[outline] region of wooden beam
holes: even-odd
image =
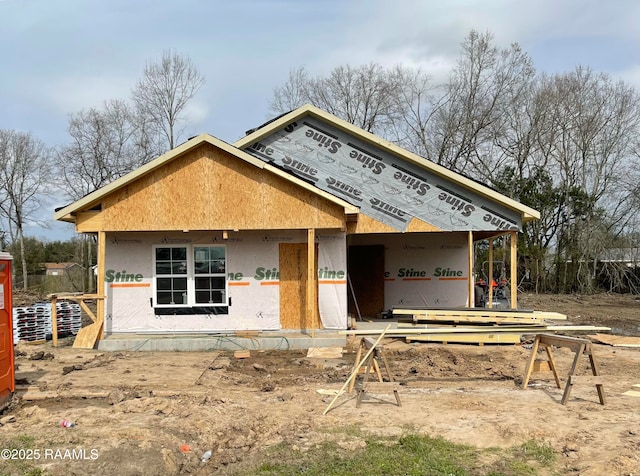
[[[488,308],[493,308],[493,259],[493,238],[489,238],[489,247],[488,268],[489,266],[488,273],[488,304]]]
[[[306,313],[310,323],[312,331],[312,337],[314,337],[315,329],[317,325],[316,307],[317,275],[315,253],[315,229],[309,228],[307,235],[307,255],[307,272]]]
[[[471,343],[482,344],[486,343],[501,344],[513,344],[520,343],[522,334],[520,333],[506,333],[501,332],[497,333],[460,334],[455,333],[430,335],[414,335],[406,337],[406,342],[410,343],[414,341],[431,342],[466,343]]]
[[[546,319],[555,320],[567,320],[567,315],[554,312],[539,311],[488,309],[475,309],[459,308],[457,309],[393,309],[393,315],[407,315],[412,316],[414,321],[429,320],[458,320],[458,318],[471,317],[482,317],[500,320],[502,318],[508,317],[515,318],[524,318],[532,320]]]
[[[101,230],[98,234],[97,265],[97,294],[100,296],[106,296],[105,291],[106,246],[106,233]],[[102,327],[98,339],[100,340],[104,338],[104,327],[105,307],[106,301],[104,299],[96,301],[97,307],[97,320]]]
[[[399,336],[416,335],[425,334],[423,335],[450,333],[472,334],[477,333],[489,333],[510,332],[515,333],[514,329],[501,329],[501,327],[461,327],[455,329],[447,328],[421,329],[390,329],[386,331],[387,335]],[[609,330],[611,328],[595,326],[546,326],[541,330],[546,331],[590,331],[596,329],[604,329]],[[379,329],[358,329],[356,330],[342,330],[338,331],[338,335],[377,335],[382,331]],[[535,334],[542,329],[537,326],[533,326],[532,330],[516,331],[522,334]]]
[[[517,288],[518,284],[517,273],[517,231],[511,231],[510,236],[510,282],[510,300],[512,309],[517,309]]]
[[[474,307],[474,277],[473,273],[474,257],[473,232],[470,230],[468,233],[468,277],[469,275],[468,284],[468,296],[467,307],[472,308]]]

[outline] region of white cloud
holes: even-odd
[[[612,77],[615,79],[619,79],[625,82],[629,85],[633,87],[640,93],[640,64],[637,64],[627,69],[612,73]]]
[[[65,114],[76,112],[85,108],[101,106],[106,100],[115,99],[128,99],[135,79],[131,77],[96,75],[71,75],[66,77],[62,76],[51,82],[43,92],[45,96],[43,99],[55,105],[58,110]]]

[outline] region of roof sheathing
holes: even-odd
[[[305,117],[310,116],[320,119],[343,131],[384,150],[395,156],[413,163],[418,166],[455,183],[520,214],[523,222],[529,221],[540,218],[539,212],[474,181],[397,146],[370,133],[358,128],[353,125],[314,106],[307,104],[264,125],[253,132],[235,142],[234,145],[240,149],[244,149],[280,130],[287,125],[300,120]]]

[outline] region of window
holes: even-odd
[[[209,247],[194,246],[195,280],[195,302],[198,304],[221,304],[226,303],[225,252],[225,248],[220,246],[207,246]]]
[[[224,246],[169,246],[161,245],[154,247],[154,263],[155,268],[154,280],[155,286],[154,307],[218,306],[227,304],[226,273],[226,250]]]

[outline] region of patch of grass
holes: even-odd
[[[26,459],[13,459],[9,458],[0,460],[0,476],[18,474],[26,476],[41,476],[45,474],[41,469],[34,467],[33,461]],[[36,440],[34,436],[23,434],[8,438],[4,438],[0,439],[0,448],[10,450],[33,450],[36,446]]]
[[[542,466],[547,468],[555,464],[555,456],[550,445],[531,440],[511,449],[480,449],[469,446],[456,444],[439,437],[435,438],[414,433],[396,437],[362,436],[362,431],[350,426],[342,432],[343,440],[336,431],[336,438],[305,450],[295,448],[284,443],[269,449],[263,454],[262,461],[252,468],[235,473],[239,476],[257,475],[268,476],[294,476],[301,475],[312,476],[375,475],[438,476],[507,476],[536,475]]]
[[[299,475],[319,476],[368,475],[390,475],[399,474],[412,476],[437,475],[463,476],[469,474],[468,469],[473,463],[473,448],[465,446],[456,445],[440,438],[433,438],[410,434],[399,438],[367,437],[364,448],[353,450],[345,449],[337,442],[327,442],[305,451],[292,452],[288,446],[282,445],[267,452],[263,462],[258,467],[242,474],[290,476]],[[351,429],[348,434],[358,433]]]
[[[533,460],[544,466],[549,466],[555,463],[556,458],[551,445],[545,442],[539,442],[536,440],[531,439],[514,449],[514,455],[523,459],[529,460]]]

